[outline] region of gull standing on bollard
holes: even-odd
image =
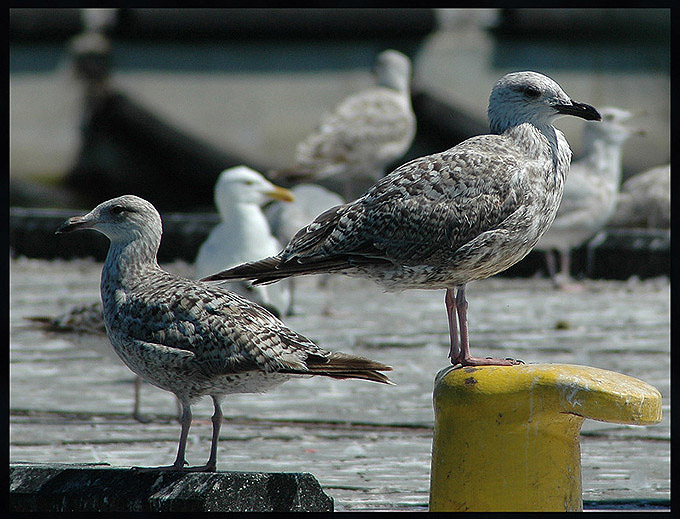
[[[407,56],[395,50],[390,49],[382,52],[377,58],[374,70],[377,82],[375,86],[348,97],[329,113],[324,115],[317,128],[297,145],[294,166],[269,173],[272,178],[283,178],[289,181],[317,182],[334,176],[342,181],[342,194],[347,201],[353,199],[385,174],[386,167],[403,156],[409,148],[415,135],[416,121],[411,102],[410,86],[411,62]]]
[[[578,288],[568,283],[570,276],[570,251],[584,243],[605,225],[614,212],[621,181],[622,157],[622,146],[631,135],[644,133],[627,124],[633,114],[625,110],[611,107],[600,108],[602,122],[587,122],[583,134],[584,157],[571,164],[564,188],[563,197],[553,224],[545,233],[536,246],[537,250],[545,251],[550,278],[556,288]],[[557,250],[560,255],[561,272],[557,273],[552,250]]]
[[[589,120],[600,120],[600,115],[592,106],[572,101],[555,81],[539,73],[526,71],[506,74],[494,86],[490,96],[488,114],[492,134],[473,137],[446,151],[413,160],[399,167],[377,183],[356,201],[326,211],[297,233],[278,255],[232,268],[208,277],[203,280],[253,279],[255,283],[268,283],[294,275],[335,272],[372,278],[387,290],[446,288],[445,300],[449,325],[451,363],[466,365],[514,365],[517,360],[473,357],[470,353],[465,289],[467,282],[488,277],[506,269],[527,255],[553,221],[559,205],[572,151],[562,133],[551,125],[553,121],[562,115],[573,115]]]
[[[181,432],[177,456],[173,465],[157,468],[169,470],[216,471],[218,437],[222,421],[221,400],[225,394],[263,392],[299,375],[320,375],[336,378],[355,378],[390,384],[389,379],[379,371],[391,370],[389,366],[363,358],[324,350],[289,328],[265,309],[238,295],[221,288],[170,274],[159,267],[156,258],[162,235],[161,217],[151,203],[132,195],[126,195],[101,203],[86,215],[70,218],[56,230],[57,234],[91,228],[107,236],[111,242],[101,275],[101,293],[106,330],[114,350],[131,370],[152,384],[175,394],[182,405]],[[184,468],[186,444],[192,417],[190,406],[201,397],[211,395],[214,405],[212,444],[208,461],[204,466]]]

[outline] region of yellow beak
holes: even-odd
[[[293,193],[289,190],[285,188],[277,186],[274,186],[273,190],[265,192],[264,194],[274,199],[283,201],[288,202],[294,201],[294,197]]]

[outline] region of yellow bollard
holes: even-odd
[[[581,425],[586,418],[615,423],[645,425],[661,421],[661,395],[654,387],[642,381],[619,373],[586,366],[555,364],[531,364],[517,366],[449,367],[436,374],[434,393],[435,422],[432,455],[429,510],[434,511],[582,511],[580,446],[579,439]]]

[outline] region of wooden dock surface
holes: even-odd
[[[392,365],[394,386],[316,378],[291,381],[267,394],[231,395],[223,404],[226,420],[221,432],[218,459],[218,470],[312,472],[335,501],[335,510],[423,510],[427,509],[433,420],[432,390],[435,373],[447,366],[448,333],[442,291],[409,291],[393,294],[366,280],[336,276],[300,278],[296,286],[297,313],[284,321],[328,349],[366,356]],[[654,385],[663,395],[663,420],[659,425],[639,427],[585,421],[582,432],[583,497],[587,508],[608,508],[613,501],[670,507],[670,283],[666,277],[640,281],[586,281],[582,292],[554,291],[546,279],[493,278],[469,284],[468,292],[471,344],[475,355],[513,356],[529,363],[548,362],[587,365],[624,373]],[[107,463],[113,466],[154,466],[173,462],[179,434],[174,396],[149,385],[142,386],[142,411],[150,420],[142,424],[132,418],[133,374],[118,360],[104,336],[46,333],[33,327],[24,317],[57,314],[75,305],[97,300],[101,264],[90,260],[50,261],[20,258],[10,260],[10,462]],[[208,398],[196,405],[187,454],[190,464],[205,463],[209,449],[212,407]],[[191,267],[177,261],[164,267],[191,277]]]

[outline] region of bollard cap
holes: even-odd
[[[448,405],[464,404],[482,413],[485,406],[494,407],[527,405],[536,412],[566,413],[600,421],[623,424],[646,425],[659,423],[662,417],[661,404],[661,395],[658,390],[646,382],[620,373],[587,366],[564,364],[529,364],[513,366],[447,367],[436,375],[434,395],[435,407],[440,399],[448,400]]]

